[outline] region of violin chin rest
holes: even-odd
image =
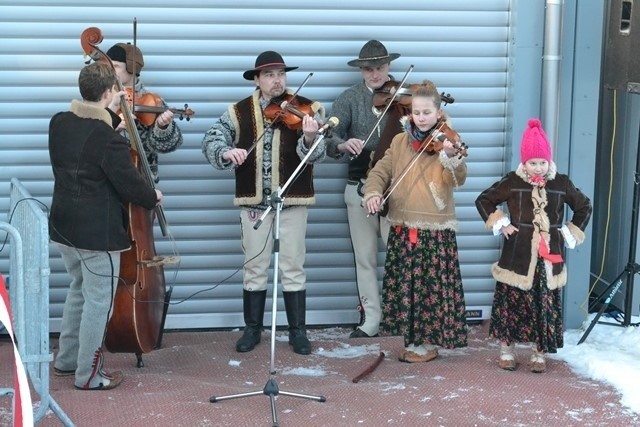
[[[150,260],[144,260],[140,262],[147,267],[155,267],[165,265],[174,265],[180,263],[180,256],[174,256],[155,256]]]

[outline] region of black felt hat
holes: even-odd
[[[279,69],[284,68],[285,72],[297,69],[299,67],[288,67],[285,63],[281,55],[274,51],[265,51],[260,54],[256,59],[254,69],[248,70],[243,73],[243,77],[247,80],[253,80],[255,76],[259,74],[260,71],[264,70],[275,69]]]
[[[387,50],[383,44],[376,40],[369,40],[362,48],[357,59],[348,62],[348,66],[359,67],[375,67],[386,64],[400,57],[400,54],[394,53],[389,54]]]

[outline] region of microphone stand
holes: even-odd
[[[280,243],[279,239],[280,227],[280,215],[284,200],[283,195],[302,169],[307,166],[307,161],[312,154],[324,138],[326,131],[319,134],[305,156],[282,187],[278,189],[275,196],[271,198],[271,203],[255,224],[253,228],[258,229],[266,217],[275,206],[274,255],[271,324],[270,355],[270,362],[269,377],[263,389],[254,391],[223,396],[213,396],[208,400],[213,403],[236,398],[240,398],[254,396],[263,394],[268,396],[270,399],[272,422],[272,426],[278,426],[275,397],[281,395],[307,399],[322,402],[326,402],[326,397],[279,390],[278,384],[275,378],[276,371],[275,366],[276,320],[277,310],[278,275],[279,267],[279,251]]]
[[[617,276],[615,280],[608,285],[606,289],[589,304],[589,313],[601,302],[603,297],[606,297],[598,312],[579,340],[577,345],[583,343],[599,320],[602,315],[608,307],[626,278],[626,289],[624,303],[624,318],[621,326],[626,327],[631,326],[632,307],[634,280],[636,274],[640,274],[640,265],[636,262],[636,258],[638,225],[640,205],[640,131],[639,133],[637,154],[635,170],[633,177],[633,193],[631,227],[628,259],[624,270]],[[616,325],[611,323],[604,322],[601,324],[612,325]]]

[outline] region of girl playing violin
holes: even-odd
[[[441,98],[435,85],[430,80],[412,87],[411,115],[403,117],[404,132],[394,137],[390,147],[384,156],[369,173],[364,190],[365,209],[372,215],[381,209],[385,189],[393,182],[393,192],[387,192],[389,207],[387,218],[391,225],[388,239],[383,288],[383,329],[395,335],[403,335],[405,348],[398,360],[411,363],[430,361],[438,356],[438,347],[451,348],[467,346],[467,331],[464,296],[459,264],[456,236],[457,220],[455,214],[453,190],[466,182],[467,168],[463,156],[459,155],[454,143],[446,138],[435,145],[429,136],[437,124],[445,118],[441,107]],[[427,150],[424,144],[431,144]]]
[[[158,170],[158,153],[166,153],[173,152],[183,144],[183,137],[180,129],[174,121],[174,113],[168,109],[156,117],[155,121],[148,126],[137,121],[137,127],[152,174],[156,183],[159,181]],[[136,97],[149,93],[138,77],[144,65],[143,55],[138,47],[128,43],[117,43],[106,52],[113,64],[117,75],[123,87],[128,88],[135,88]],[[124,130],[124,123],[116,130]]]

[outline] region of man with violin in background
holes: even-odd
[[[180,129],[174,121],[174,113],[168,108],[159,114],[152,123],[144,124],[139,120],[135,123],[155,182],[159,182],[158,167],[158,153],[166,153],[173,152],[183,144],[183,137]],[[147,91],[139,78],[140,73],[144,65],[143,55],[139,48],[129,43],[116,43],[107,52],[107,56],[111,59],[121,83],[124,88],[135,88],[134,101],[144,96],[155,96],[151,92]],[[124,130],[124,120],[118,130]],[[131,111],[136,114],[135,107]],[[161,99],[162,104],[166,106]]]
[[[348,178],[344,196],[347,207],[350,235],[353,247],[356,267],[356,280],[360,303],[361,316],[365,320],[350,334],[350,338],[373,337],[378,334],[381,317],[381,300],[377,276],[378,236],[382,237],[386,245],[389,226],[385,218],[378,215],[367,216],[362,207],[363,188],[366,181],[366,177],[375,160],[382,158],[393,137],[403,131],[399,119],[409,111],[398,103],[389,108],[385,117],[379,120],[385,105],[375,106],[373,100],[375,92],[394,80],[389,73],[390,63],[401,55],[397,53],[389,54],[384,45],[376,40],[370,40],[362,48],[357,59],[348,62],[348,66],[359,67],[363,80],[341,93],[332,105],[332,116],[339,118],[339,123],[333,131],[333,136],[327,139],[327,155],[337,159],[350,158],[348,169]],[[370,135],[369,139],[364,146],[365,138]]]
[[[252,95],[230,106],[204,136],[202,150],[209,163],[219,170],[235,170],[236,182],[234,204],[240,207],[242,246],[245,257],[243,276],[243,310],[245,325],[243,334],[236,344],[237,352],[249,352],[260,342],[267,291],[268,270],[272,256],[275,213],[271,211],[256,230],[254,226],[272,202],[271,198],[289,178],[312,147],[324,116],[324,108],[321,104],[293,94],[286,88],[287,72],[299,68],[287,66],[279,53],[267,50],[257,57],[254,68],[243,72],[244,79],[254,82],[256,89]],[[311,345],[306,334],[306,275],[304,269],[306,246],[307,207],[315,202],[312,164],[308,164],[286,191],[280,222],[279,268],[283,287],[283,296],[289,328],[289,343],[297,354],[311,354]],[[324,160],[326,148],[322,140],[306,161],[313,163]]]

